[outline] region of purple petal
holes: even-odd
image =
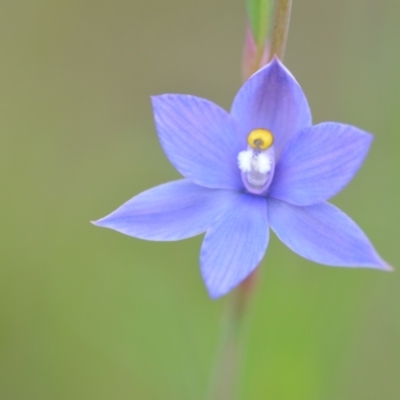
[[[307,205],[316,204],[326,200],[338,193],[352,179],[364,160],[373,139],[372,135],[352,126],[338,123],[327,122],[305,129],[290,142],[285,149],[276,167],[273,181],[269,190],[269,196],[297,205]]]
[[[379,256],[363,231],[343,212],[331,204],[325,203],[303,207],[294,206],[280,200],[268,199],[268,215],[271,228],[282,242],[299,255],[317,263],[333,266],[360,267],[375,268],[385,270],[392,270]]]
[[[200,234],[207,230],[220,213],[232,204],[239,195],[235,192],[224,190],[215,190],[202,187],[185,180],[180,180],[161,185],[146,191],[134,197],[109,215],[95,222],[95,225],[116,230],[127,235],[147,240],[170,241],[188,238]]]
[[[236,123],[232,117],[224,110],[210,101],[189,95],[166,94],[152,98],[156,126],[161,144],[170,161],[180,173],[188,179],[199,185],[211,188],[230,189],[242,189],[243,185],[237,163],[238,153],[246,147],[246,137],[240,134]]]
[[[234,100],[231,111],[232,116],[237,120],[239,124],[244,136],[247,136],[253,129],[262,128],[270,130],[275,136],[275,151],[278,158],[281,152],[290,138],[304,128],[311,125],[311,112],[306,98],[301,88],[289,71],[283,65],[279,60],[275,59],[272,62],[252,76],[242,87],[237,94]]]
[[[257,266],[261,260],[267,248],[269,237],[269,232],[267,216],[267,202],[264,198],[247,194],[243,194],[221,214],[207,231],[201,250],[201,269],[203,277],[211,297],[216,298],[227,293],[245,279]]]

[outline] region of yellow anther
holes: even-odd
[[[247,139],[249,146],[250,146],[255,149],[265,150],[271,146],[272,146],[273,142],[274,142],[274,138],[273,134],[269,131],[265,129],[256,129],[250,132]]]

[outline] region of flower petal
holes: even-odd
[[[178,171],[188,179],[199,185],[212,188],[229,189],[242,189],[243,185],[237,163],[238,153],[246,147],[246,136],[241,137],[236,123],[232,117],[224,110],[210,101],[193,96],[186,95],[166,94],[152,98],[156,126],[161,144],[168,158]]]
[[[312,122],[310,109],[306,98],[301,88],[295,79],[279,60],[275,58],[274,60],[251,77],[242,87],[237,94],[232,105],[231,114],[238,122],[245,137],[253,130],[259,128],[269,129],[275,136],[274,147],[278,159],[281,152],[290,138],[304,128],[310,126]]]
[[[380,257],[362,230],[343,212],[331,204],[325,203],[303,207],[294,206],[282,201],[269,198],[268,203],[268,215],[271,228],[282,242],[299,255],[317,263],[333,266],[360,267],[375,268],[385,270],[392,270]]]
[[[353,177],[366,157],[373,138],[370,134],[352,126],[338,123],[327,122],[305,129],[290,142],[285,149],[276,167],[273,181],[269,190],[269,196],[297,205],[307,205],[316,204],[326,200],[338,193]]]
[[[200,260],[202,275],[211,297],[216,298],[227,293],[247,277],[257,266],[261,260],[267,248],[269,237],[269,232],[267,216],[267,203],[265,198],[247,194],[243,194],[221,214],[207,231],[202,247]]]
[[[185,180],[179,180],[155,187],[140,194],[128,201],[109,215],[93,223],[100,226],[116,230],[127,235],[147,240],[170,241],[188,238],[200,234],[207,230],[220,213],[224,211],[240,195],[235,192],[224,190],[215,190],[202,187]]]

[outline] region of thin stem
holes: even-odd
[[[210,400],[234,400],[238,397],[239,381],[239,374],[242,363],[241,362],[243,346],[242,336],[244,332],[244,321],[247,313],[249,300],[253,291],[257,273],[257,268],[249,277],[245,279],[233,293],[231,293],[229,307],[225,322],[221,346],[213,376],[211,391],[210,396]],[[245,80],[275,56],[282,60],[284,55],[289,26],[292,0],[277,0],[271,39],[266,43],[270,43],[270,47],[262,48],[256,44],[249,28],[248,27],[243,57],[243,73]]]
[[[276,0],[274,15],[270,37],[265,42],[264,48],[255,40],[249,24],[246,29],[246,37],[244,47],[242,63],[242,73],[245,81],[250,77],[250,76],[269,62],[276,55],[279,59],[283,60],[288,33],[292,3],[292,0]]]
[[[230,294],[228,307],[221,342],[221,346],[213,376],[211,391],[209,400],[235,400],[238,396],[240,368],[242,364],[243,350],[243,336],[245,333],[245,318],[251,293],[252,293],[256,278],[256,270],[236,289]]]
[[[282,60],[284,55],[288,33],[292,4],[292,0],[277,0],[275,8],[274,25],[273,25],[270,55],[271,60],[275,55]]]

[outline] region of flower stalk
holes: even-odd
[[[245,81],[259,69],[267,64],[276,56],[282,61],[285,51],[289,27],[292,4],[292,0],[277,0],[274,9],[274,17],[271,24],[270,35],[266,38],[254,35],[254,32],[251,28],[250,23],[247,24],[244,48],[242,62],[242,74]]]
[[[289,27],[292,4],[292,0],[277,0],[271,38],[270,59],[271,59],[276,55],[282,61],[284,56],[285,51]]]
[[[247,277],[238,288],[232,292],[229,299],[227,311],[224,322],[219,353],[213,376],[211,391],[209,395],[209,400],[234,400],[238,398],[240,386],[240,378],[242,363],[242,359],[244,348],[244,337],[246,334],[246,323],[248,312],[248,304],[256,282],[257,270]]]
[[[241,369],[244,346],[243,347],[244,322],[251,296],[254,290],[258,274],[258,266],[231,294],[229,300],[229,306],[225,323],[222,343],[213,378],[210,400],[233,400],[238,398],[240,369]],[[266,42],[267,46],[260,48],[256,43],[249,28],[247,28],[242,67],[244,80],[248,79],[251,75],[270,61],[275,55],[282,60],[284,55],[289,28],[292,0],[277,0],[271,36]]]

